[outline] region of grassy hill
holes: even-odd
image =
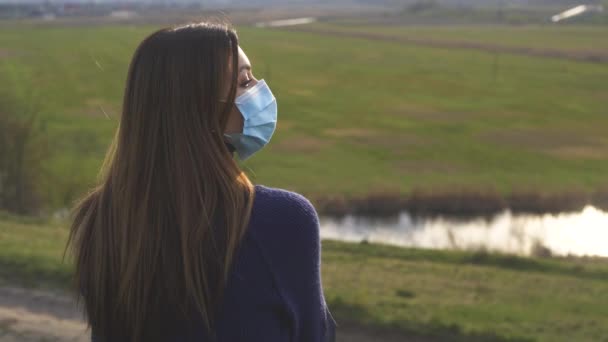
[[[424,341],[601,341],[606,337],[608,321],[608,262],[604,259],[582,258],[559,258],[551,259],[525,258],[480,252],[464,252],[409,249],[369,244],[350,244],[324,240],[322,254],[322,279],[328,304],[340,327],[363,327],[374,330],[379,338],[388,334],[405,338],[424,337]],[[0,285],[55,288],[64,289],[68,286],[71,268],[60,261],[67,233],[65,223],[20,218],[3,215],[0,219]]]
[[[279,102],[278,130],[270,145],[243,166],[255,182],[291,189],[310,195],[363,195],[375,192],[408,193],[414,189],[443,192],[467,189],[505,193],[522,190],[543,192],[590,191],[608,187],[608,139],[604,131],[608,124],[606,101],[608,97],[608,69],[604,63],[466,48],[427,46],[392,39],[411,34],[420,39],[463,40],[480,44],[548,48],[566,52],[583,49],[606,52],[605,28],[540,28],[536,27],[450,30],[442,28],[408,29],[380,27],[373,31],[390,39],[370,39],[356,33],[367,28],[335,26],[334,30],[351,30],[354,34],[348,37],[318,32],[296,32],[243,27],[238,30],[242,45],[251,58],[256,76],[267,80]],[[48,138],[49,157],[40,189],[54,207],[64,206],[93,183],[105,151],[117,126],[127,66],[137,44],[156,27],[119,25],[69,27],[34,25],[4,25],[0,33],[0,91],[26,102],[34,103],[40,110],[41,123]]]

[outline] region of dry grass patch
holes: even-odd
[[[403,150],[404,147],[412,148],[424,144],[425,140],[423,138],[409,134],[392,134],[372,129],[358,128],[332,128],[324,130],[324,134],[329,137],[352,142],[360,145],[377,147],[397,153]]]
[[[330,142],[326,140],[306,135],[297,135],[287,138],[283,139],[268,146],[274,151],[287,152],[305,152],[307,153],[320,151],[330,145]]]
[[[529,148],[563,159],[593,159],[600,160],[608,157],[608,142],[598,137],[592,136],[582,136],[577,132],[570,132],[566,130],[516,129],[511,129],[507,130],[497,130],[485,133],[480,136],[480,140],[490,142],[495,144]]]
[[[589,49],[575,51],[550,48],[535,48],[520,46],[510,46],[480,42],[431,38],[421,38],[413,36],[406,36],[387,33],[344,31],[339,29],[327,28],[319,28],[307,26],[294,27],[282,27],[281,30],[286,30],[315,33],[340,37],[370,40],[434,48],[449,49],[475,50],[490,53],[504,53],[527,56],[538,57],[545,57],[596,63],[608,63],[608,54],[606,51]]]
[[[19,54],[17,51],[9,49],[1,48],[0,49],[0,59],[4,59],[12,57],[19,55]]]
[[[560,147],[553,149],[549,150],[548,153],[559,158],[566,159],[588,159],[599,160],[608,159],[608,146],[594,145],[582,145],[580,146],[568,146]]]
[[[454,123],[461,122],[474,118],[472,113],[457,112],[435,111],[422,108],[403,108],[405,109],[400,109],[392,113],[399,118],[406,118],[416,120],[432,122],[445,123]]]
[[[398,171],[410,174],[425,174],[434,173],[451,174],[455,173],[464,172],[465,170],[462,166],[456,165],[452,163],[438,160],[418,160],[414,161],[410,160],[397,160],[394,164]]]
[[[333,137],[344,138],[367,138],[376,136],[380,134],[380,132],[371,129],[357,128],[332,128],[324,130],[325,134]]]

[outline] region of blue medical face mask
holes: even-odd
[[[277,104],[274,96],[267,85],[264,80],[260,80],[258,83],[235,99],[235,104],[244,118],[243,133],[223,133],[227,140],[235,149],[239,156],[240,160],[244,161],[263,148],[270,140],[276,127],[277,117]]]

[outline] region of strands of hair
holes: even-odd
[[[74,207],[74,218],[67,247],[75,264],[75,285],[93,334],[104,341],[161,341],[177,329],[183,330],[195,324],[206,326],[208,333],[213,334],[214,318],[222,299],[222,291],[230,271],[230,267],[248,223],[254,196],[254,187],[235,161],[223,140],[223,133],[236,93],[238,54],[238,39],[235,31],[226,24],[205,22],[160,29],[144,39],[134,53],[128,73],[119,128],[106,157],[98,185]],[[230,88],[227,102],[218,102],[222,89]]]

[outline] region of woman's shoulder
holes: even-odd
[[[317,212],[314,206],[308,198],[296,192],[278,188],[274,188],[261,185],[256,185],[252,217],[254,218],[252,223],[262,235],[279,238],[284,237],[283,242],[301,240],[312,240],[311,242],[319,239],[319,220]]]
[[[320,250],[320,227],[318,215],[312,203],[304,196],[296,192],[278,188],[273,188],[256,184],[253,210],[250,225],[252,236],[261,248],[267,262],[275,274],[279,276],[285,285],[295,282],[306,273],[314,274],[318,269]]]
[[[302,194],[284,189],[269,187],[262,185],[255,185],[255,191],[254,210],[258,210],[266,214],[271,214],[275,219],[282,217],[285,219],[311,219],[318,220],[318,216],[314,206],[309,199]]]

